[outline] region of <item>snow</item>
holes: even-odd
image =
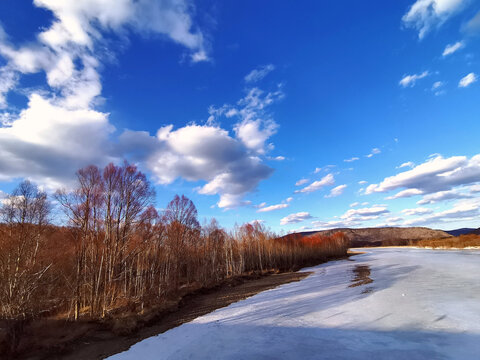
[[[360,249],[366,253],[303,270],[315,272],[302,281],[283,285],[213,312],[157,336],[146,339],[132,346],[128,351],[112,356],[114,360],[169,359],[480,359],[480,250],[449,251],[405,248],[383,248],[379,249]],[[363,276],[354,287],[355,268]]]

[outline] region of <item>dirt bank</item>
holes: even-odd
[[[310,274],[305,272],[286,272],[286,273],[262,275],[247,275],[239,278],[231,279],[220,285],[210,289],[201,289],[192,294],[184,296],[180,302],[176,302],[138,321],[140,319],[128,318],[120,319],[117,326],[109,326],[96,322],[79,322],[75,323],[50,320],[32,326],[28,337],[32,343],[23,344],[24,349],[29,349],[28,353],[18,357],[22,359],[38,360],[43,359],[90,360],[101,359],[128,349],[132,345],[146,338],[159,334],[217,309],[267,290],[289,282],[298,281]]]

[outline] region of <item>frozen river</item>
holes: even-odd
[[[353,256],[348,260],[333,261],[307,270],[315,272],[300,282],[286,284],[223,308],[154,337],[139,342],[126,352],[115,355],[111,359],[343,359],[480,359],[480,250],[434,250],[399,248],[382,249],[361,249],[367,253]]]

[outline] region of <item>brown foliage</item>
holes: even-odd
[[[461,235],[457,237],[445,238],[426,240],[414,241],[409,244],[412,245],[421,247],[442,248],[457,248],[476,247],[480,247],[480,235],[472,234],[468,234],[466,235]]]
[[[147,178],[134,166],[126,163],[121,166],[110,164],[102,170],[92,165],[77,171],[77,185],[73,191],[59,190],[55,196],[69,222],[63,227],[48,225],[49,203],[45,194],[29,183],[22,183],[18,190],[12,194],[1,208],[2,222],[0,226],[0,321],[10,324],[7,338],[3,339],[13,353],[20,338],[24,322],[41,317],[51,317],[72,319],[116,319],[122,314],[139,313],[200,288],[214,286],[227,279],[251,273],[298,269],[304,266],[317,264],[331,257],[345,255],[349,244],[343,234],[339,233],[328,236],[315,235],[302,238],[294,235],[278,238],[259,223],[237,226],[231,231],[226,231],[214,220],[202,227],[198,223],[196,206],[185,196],[175,196],[160,216],[153,206],[154,192]]]

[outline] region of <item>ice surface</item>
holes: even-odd
[[[383,249],[362,249],[366,254],[357,255],[348,260],[337,261],[306,269],[315,273],[301,281],[281,286],[215,311],[157,336],[139,342],[125,352],[112,356],[113,359],[310,359],[480,359],[480,250],[454,251],[396,248]]]

